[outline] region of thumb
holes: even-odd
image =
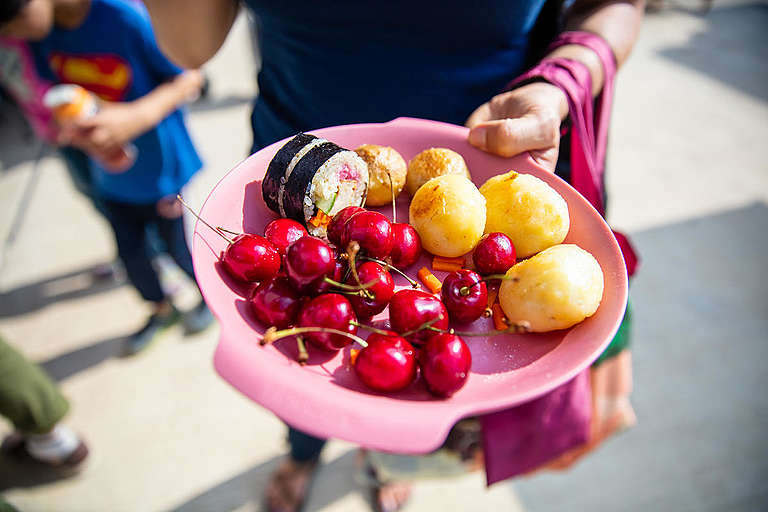
[[[533,115],[527,115],[519,118],[487,121],[475,125],[470,131],[468,139],[470,144],[485,151],[505,157],[510,157],[528,151],[553,147],[559,143],[559,133],[557,124]]]

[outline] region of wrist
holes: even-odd
[[[584,46],[575,44],[568,44],[558,47],[548,54],[545,58],[564,58],[580,62],[586,66],[590,73],[592,85],[592,95],[597,96],[602,89],[604,80],[604,72],[601,60],[597,54],[592,50]]]

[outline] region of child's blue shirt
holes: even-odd
[[[53,82],[78,84],[108,101],[130,102],[146,95],[159,85],[183,71],[168,61],[158,49],[146,9],[138,2],[127,3],[123,0],[92,0],[90,12],[81,26],[73,30],[55,28],[45,40],[31,44],[39,74]],[[117,174],[108,172],[93,160],[91,164],[97,189],[105,198],[128,203],[146,204],[177,193],[203,165],[186,128],[182,111],[176,110],[158,125],[132,142],[138,150],[137,161],[128,171]]]

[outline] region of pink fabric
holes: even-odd
[[[8,93],[12,95],[37,135],[48,142],[55,140],[56,130],[50,110],[43,105],[43,97],[52,84],[40,78],[37,74],[33,58],[26,43],[6,38],[0,38],[0,83]]]
[[[488,485],[532,470],[589,440],[591,412],[591,398],[588,374],[586,369],[571,381],[539,398],[521,406],[480,417],[483,428],[485,464]],[[603,197],[603,176],[616,64],[611,48],[602,38],[587,32],[567,32],[559,35],[549,49],[568,44],[578,44],[592,49],[602,61],[604,72],[604,85],[601,93],[595,101],[592,97],[592,81],[588,68],[580,62],[563,58],[545,59],[535,67],[514,80],[508,87],[512,88],[533,79],[543,79],[561,88],[567,96],[571,123],[571,183],[603,216],[605,212]],[[627,238],[619,233],[615,233],[625,259],[629,275],[635,272],[638,260]]]

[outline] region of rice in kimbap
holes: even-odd
[[[327,226],[334,214],[348,206],[362,206],[365,201],[369,179],[367,165],[355,152],[342,148],[333,143],[309,134],[300,133],[284,145],[276,154],[270,163],[262,185],[263,197],[268,207],[282,216],[294,219],[306,225],[310,234],[317,236],[325,236]]]

